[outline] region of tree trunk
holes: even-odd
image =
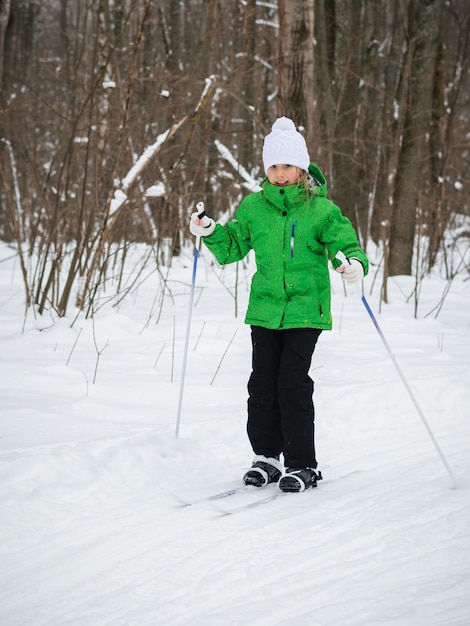
[[[389,256],[389,275],[411,275],[416,219],[424,180],[430,176],[429,166],[430,162],[429,140],[432,124],[434,74],[438,45],[438,37],[441,14],[442,0],[432,0],[428,2],[410,2],[408,52],[409,56],[408,79],[409,84],[408,99],[401,148],[399,156],[393,201],[393,212],[390,233]]]
[[[361,49],[362,43],[360,36],[361,6],[346,0],[341,0],[336,3],[336,16],[335,61],[334,78],[336,111],[332,141],[332,157],[333,169],[330,176],[333,187],[333,199],[351,220],[357,229],[359,225],[358,206],[367,206],[367,198],[363,198],[362,187],[363,173],[360,166],[357,125],[360,118],[361,105],[360,66]]]
[[[2,91],[4,63],[5,39],[5,34],[9,19],[10,16],[11,0],[0,0],[0,94]]]
[[[304,127],[308,133],[306,138],[308,143],[314,131],[310,122],[313,117],[314,92],[313,87],[313,60],[314,0],[279,0],[279,55],[278,78],[278,115],[284,115],[293,119],[297,126]]]

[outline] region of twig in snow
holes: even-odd
[[[82,372],[86,382],[86,394],[87,398],[89,394],[89,386],[88,379],[85,372]]]
[[[220,360],[219,364],[211,381],[210,385],[212,385],[218,373],[222,363],[237,333],[237,331],[235,331],[229,343]]]
[[[172,346],[172,350],[171,371],[171,379],[170,377],[171,382],[173,382],[174,368],[175,346],[175,316],[173,316],[173,331]]]
[[[205,327],[206,322],[204,322],[201,330],[194,346],[193,351],[196,351],[197,346],[202,335]]]
[[[81,327],[79,331],[75,341],[70,352],[66,362],[66,366],[68,366],[71,359],[73,353],[80,337],[83,327]]]
[[[166,345],[166,342],[164,342],[162,348],[161,348],[159,353],[154,363],[153,368],[155,369],[156,366],[164,349]]]
[[[438,347],[442,354],[443,351],[444,339],[444,332],[440,332],[442,333],[438,333]]]
[[[95,347],[97,353],[97,357],[95,365],[94,375],[92,383],[95,384],[96,380],[99,363],[102,354],[109,344],[109,340],[107,340],[104,346],[101,350],[99,349],[96,340],[95,331],[94,318],[93,321],[93,326],[92,324],[93,330],[93,339]]]
[[[339,325],[339,334],[341,335],[342,326],[343,316],[344,306],[344,302],[341,306],[340,316]]]

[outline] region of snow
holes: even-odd
[[[237,319],[234,315],[235,266],[220,269],[204,248],[199,256],[179,438],[174,437],[193,260],[190,248],[174,261],[163,297],[156,272],[115,308],[111,299],[92,321],[72,310],[66,319],[25,313],[19,264],[10,248],[0,243],[0,421],[0,623],[4,626],[155,626],[379,626],[467,626],[470,622],[470,427],[468,403],[470,379],[470,282],[458,274],[436,318],[430,315],[446,290],[446,281],[436,274],[422,282],[417,319],[413,318],[413,279],[403,276],[389,281],[389,303],[379,306],[376,267],[365,281],[366,296],[457,481],[456,490],[357,293],[344,293],[341,276],[332,272],[335,330],[321,335],[312,365],[315,390],[318,456],[324,479],[317,489],[287,496],[260,507],[223,517],[219,513],[262,496],[253,491],[220,501],[180,508],[178,498],[195,499],[238,485],[253,456],[245,434],[246,385],[251,359],[249,328],[242,323],[253,262],[240,266]],[[160,319],[148,315],[164,297]]]
[[[166,192],[166,190],[165,185],[161,182],[159,182],[147,188],[145,192],[145,196],[148,197],[164,197]]]
[[[159,135],[154,143],[147,147],[145,149],[140,157],[136,161],[122,181],[122,189],[127,190],[131,186],[152,159],[161,146],[167,139],[172,129],[170,128]]]
[[[255,192],[260,190],[259,181],[254,179],[240,163],[236,159],[228,148],[218,140],[214,140],[214,143],[218,151],[222,158],[226,160],[233,168],[244,180],[243,186],[247,188],[250,192]]]

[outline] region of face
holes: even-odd
[[[269,167],[267,173],[268,179],[271,184],[279,186],[283,186],[295,184],[298,182],[300,170],[297,166],[286,164],[276,164]]]

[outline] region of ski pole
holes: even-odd
[[[190,294],[189,307],[187,319],[185,342],[184,346],[182,367],[177,414],[175,434],[175,437],[178,438],[179,432],[184,386],[188,349],[192,313],[194,296],[197,265],[199,253],[201,237],[196,235],[193,262],[192,277]],[[196,206],[197,212],[200,219],[205,216],[204,203],[200,201]]]
[[[367,301],[363,293],[361,299],[380,337],[399,375],[423,423],[450,477],[453,489],[456,489],[456,482],[453,474],[427,420],[426,419],[398,362],[392,351],[390,346],[384,335],[382,330]],[[343,264],[350,263],[349,259],[342,252],[338,252],[336,256]]]

